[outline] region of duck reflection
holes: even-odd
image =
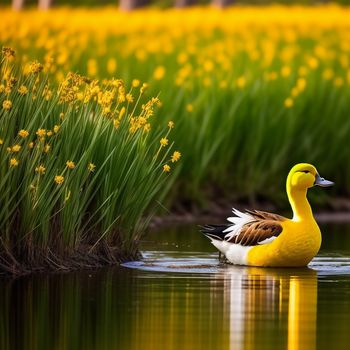
[[[243,349],[271,347],[292,350],[298,350],[303,349],[312,350],[316,348],[317,282],[317,272],[311,269],[278,269],[246,267],[228,267],[224,274],[225,286],[225,299],[229,300],[230,330],[230,349]]]

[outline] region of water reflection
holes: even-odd
[[[95,271],[64,274],[30,276],[13,280],[0,279],[0,349],[57,350],[73,349],[100,350],[108,349],[133,350],[190,350],[273,349],[304,350],[322,349],[348,350],[350,341],[348,327],[350,323],[350,254],[336,258],[336,247],[346,248],[341,234],[336,244],[334,235],[328,237],[333,240],[331,250],[325,249],[324,256],[315,260],[311,269],[273,269],[251,268],[219,265],[215,254],[207,245],[202,249],[198,243],[198,232],[188,232],[180,238],[174,234],[173,241],[157,250],[152,245],[153,251],[146,252],[144,264],[134,264],[134,269],[123,267]],[[194,247],[200,249],[196,253]]]
[[[230,349],[242,349],[261,348],[272,343],[276,346],[290,350],[307,349],[311,350],[316,348],[317,285],[317,272],[311,269],[272,269],[250,268],[237,268],[233,267],[224,275],[225,287],[225,298],[229,301],[230,311]]]

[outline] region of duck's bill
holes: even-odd
[[[314,184],[315,185],[322,187],[329,187],[334,185],[334,182],[327,180],[322,177],[317,173],[316,176]]]

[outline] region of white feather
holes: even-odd
[[[243,226],[249,223],[256,221],[256,219],[251,215],[247,213],[240,212],[240,211],[234,208],[232,209],[233,213],[237,216],[227,218],[227,220],[233,224],[222,232],[227,233],[225,237],[226,240],[229,240],[239,234]]]
[[[249,251],[253,247],[249,246],[243,246],[239,244],[233,244],[225,241],[213,240],[212,239],[212,244],[220,251],[222,252],[231,263],[239,265],[246,265],[248,264],[247,255]]]

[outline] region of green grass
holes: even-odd
[[[132,117],[144,115],[148,122],[156,124],[154,116],[146,117],[157,107],[158,99],[152,99],[146,104],[149,98],[138,88],[126,90],[135,95],[135,102],[117,102],[123,91],[123,82],[114,80],[101,85],[76,75],[69,75],[57,89],[49,84],[50,76],[42,72],[23,75],[16,66],[9,71],[9,61],[2,59],[1,80],[3,91],[0,98],[0,137],[2,143],[0,149],[0,268],[11,272],[44,267],[68,267],[79,254],[89,265],[89,256],[95,258],[95,263],[112,262],[135,258],[138,253],[136,244],[157,204],[155,200],[164,194],[165,182],[172,182],[162,169],[169,158],[170,147],[160,148],[159,140],[170,132],[165,123],[164,127],[155,125],[156,131],[151,133],[144,131],[143,127],[131,133],[130,129]],[[106,101],[111,112],[106,113],[103,96],[108,92],[113,96],[112,101]],[[123,107],[125,112],[117,129],[115,125]],[[21,95],[17,90],[24,84],[29,92]],[[3,108],[4,101],[12,101],[11,109]],[[79,94],[85,98],[85,102],[79,101]],[[19,136],[20,129],[28,132],[23,134]]]

